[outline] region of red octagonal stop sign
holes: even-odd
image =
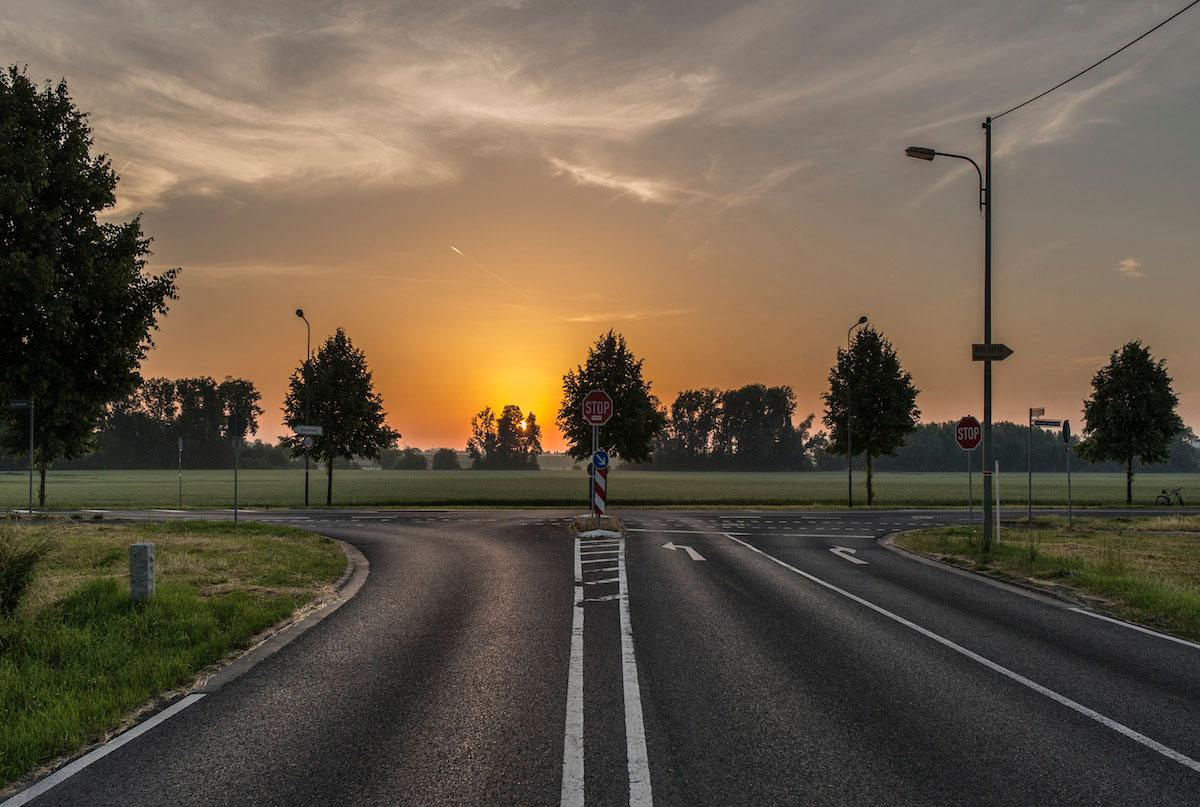
[[[968,451],[974,450],[980,444],[982,437],[981,425],[975,417],[967,415],[961,418],[956,427],[955,438],[961,449]]]
[[[593,426],[603,426],[608,422],[614,413],[614,405],[613,400],[609,394],[602,390],[593,390],[584,397],[582,404],[582,414],[586,423]]]

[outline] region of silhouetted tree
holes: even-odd
[[[446,448],[440,448],[434,454],[432,461],[432,470],[461,470],[457,453],[454,449]]]
[[[384,470],[428,470],[428,462],[424,455],[419,449],[410,447],[398,451],[390,449],[383,450],[380,455],[380,467]]]
[[[324,435],[314,438],[313,455],[325,461],[327,473],[327,505],[332,504],[332,483],[335,458],[340,457],[348,461],[357,456],[376,459],[382,449],[391,447],[401,435],[387,425],[381,397],[374,391],[372,377],[364,353],[353,346],[343,329],[339,328],[319,350],[315,358],[306,361],[292,373],[283,409],[285,425],[292,428],[305,422],[306,403],[310,408],[310,422],[323,428]],[[303,456],[302,436],[290,435],[280,439],[292,450],[293,456]]]
[[[1131,341],[1112,353],[1108,364],[1097,372],[1092,381],[1093,395],[1084,402],[1084,439],[1079,446],[1079,454],[1089,461],[1113,460],[1124,463],[1126,476],[1126,503],[1131,504],[1135,457],[1146,463],[1162,463],[1169,459],[1172,442],[1186,430],[1176,410],[1178,399],[1172,389],[1171,378],[1162,359],[1156,362],[1140,341]]]
[[[467,449],[472,459],[472,467],[476,469],[537,470],[537,458],[542,452],[540,428],[532,411],[526,418],[517,405],[505,405],[498,419],[490,407],[486,407],[473,417],[471,427],[472,435],[468,442]]]
[[[567,454],[582,461],[592,453],[592,427],[584,423],[582,417],[582,400],[591,390],[604,390],[613,398],[615,412],[608,424],[599,430],[599,444],[629,463],[650,461],[655,439],[666,426],[667,418],[651,391],[651,383],[642,377],[643,360],[637,359],[629,349],[623,336],[611,330],[589,348],[585,364],[567,372],[563,380],[563,397],[556,422],[567,440]]]
[[[854,454],[864,455],[866,474],[867,503],[873,503],[873,461],[875,457],[893,455],[904,443],[905,437],[916,429],[920,412],[916,405],[917,389],[913,386],[911,373],[904,370],[891,343],[871,326],[858,331],[848,351],[839,348],[836,365],[830,370],[828,391],[822,394],[827,406],[823,421],[829,430],[827,451],[832,454],[847,455],[846,434],[847,415],[851,420],[853,435],[852,439]]]
[[[86,115],[74,106],[65,82],[39,90],[15,65],[0,73],[0,399],[36,398],[35,463],[40,471],[39,504],[45,505],[45,471],[56,459],[82,456],[91,448],[95,431],[110,404],[123,399],[139,385],[138,368],[152,344],[150,334],[176,294],[176,268],[155,276],[144,272],[150,241],[143,234],[139,218],[124,224],[98,221],[98,214],[114,206],[117,177],[106,155],[91,156],[92,138]],[[24,453],[29,439],[26,413],[3,406],[0,417],[9,427],[0,431],[4,452]]]

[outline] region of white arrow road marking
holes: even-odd
[[[830,548],[831,553],[855,564],[863,565],[867,565],[868,562],[854,557],[856,550],[852,548],[837,546]]]
[[[673,551],[678,550],[684,550],[689,556],[692,561],[705,561],[705,558],[702,556],[695,550],[689,546],[683,545],[676,545],[672,542],[668,542],[662,547]]]

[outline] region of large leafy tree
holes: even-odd
[[[36,401],[35,462],[40,471],[39,503],[45,504],[45,470],[57,459],[81,456],[91,448],[97,426],[110,404],[126,398],[140,383],[138,368],[152,344],[150,334],[176,294],[176,268],[155,276],[144,271],[150,240],[143,235],[139,219],[121,224],[99,221],[97,216],[114,205],[118,177],[105,154],[92,156],[93,136],[85,114],[75,107],[64,82],[40,89],[14,66],[0,73],[0,399],[33,397]],[[29,437],[25,415],[5,407],[0,411],[9,428],[0,430],[0,449],[13,455],[25,452]]]
[[[372,377],[364,353],[354,346],[340,327],[318,351],[315,358],[307,360],[292,374],[283,408],[285,425],[292,428],[305,423],[306,405],[310,413],[308,422],[323,427],[323,435],[314,439],[312,454],[327,464],[327,505],[332,504],[332,486],[335,458],[349,460],[356,456],[378,458],[381,450],[393,447],[401,435],[387,425],[381,397],[374,389]],[[304,455],[303,438],[295,434],[281,437],[281,443],[287,445],[295,457]]]
[[[829,390],[822,394],[827,408],[822,420],[829,431],[827,453],[847,455],[847,417],[853,430],[852,444],[853,454],[865,456],[867,503],[873,503],[873,462],[876,457],[894,455],[904,444],[906,436],[917,428],[920,411],[916,405],[917,389],[913,386],[911,373],[903,369],[899,357],[890,342],[874,328],[868,327],[857,332],[848,350],[838,349],[837,361],[829,375]]]
[[[1124,464],[1126,473],[1126,504],[1132,504],[1133,465],[1135,457],[1145,464],[1161,463],[1170,459],[1172,442],[1186,430],[1176,410],[1178,401],[1163,360],[1156,361],[1140,341],[1131,341],[1112,353],[1108,364],[1096,373],[1092,381],[1093,395],[1084,402],[1084,439],[1078,446],[1079,454],[1090,462],[1117,461]]]
[[[665,429],[667,417],[651,392],[651,383],[642,376],[643,359],[637,359],[629,349],[623,336],[611,330],[590,347],[585,363],[566,373],[563,380],[563,397],[557,417],[557,424],[567,440],[567,454],[582,461],[592,453],[592,427],[582,421],[582,400],[591,390],[604,390],[613,398],[615,412],[608,424],[599,430],[600,447],[610,450],[625,461],[633,463],[649,461],[655,439]]]

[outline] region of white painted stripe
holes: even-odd
[[[618,561],[619,603],[622,669],[629,784],[629,807],[652,807],[653,801],[637,670],[631,626],[624,542],[622,542]]]
[[[205,693],[193,693],[147,720],[137,725],[80,758],[58,770],[25,790],[0,803],[0,807],[18,807],[38,797],[100,759],[119,748],[205,697]]]
[[[748,533],[737,532],[735,533],[728,533],[716,530],[667,529],[627,529],[626,532],[643,533],[682,534],[735,535],[747,535]]]
[[[615,572],[619,571],[619,566],[613,566],[611,567],[600,568],[587,570],[592,573],[599,572]]]
[[[1069,610],[1088,616],[1099,619],[1162,639],[1170,641],[1200,650],[1200,645],[1184,639],[1169,635],[1098,613],[1072,606]]]
[[[572,631],[571,635],[563,751],[563,764],[560,803],[563,807],[584,807],[583,674],[584,609],[579,605],[584,599],[579,539],[575,539]]]
[[[793,566],[730,534],[725,535],[732,540],[746,547],[779,565],[825,588],[862,605],[1030,689],[1109,728],[1178,763],[1200,773],[1199,762],[1164,745],[1055,691],[1035,682],[948,639],[841,588]]]
[[[581,560],[581,564],[609,563],[613,562],[616,559],[612,557],[606,557],[604,558],[593,559],[585,560]]]
[[[596,585],[616,583],[619,582],[619,578],[608,578],[606,579],[589,581],[585,581],[583,585]]]

